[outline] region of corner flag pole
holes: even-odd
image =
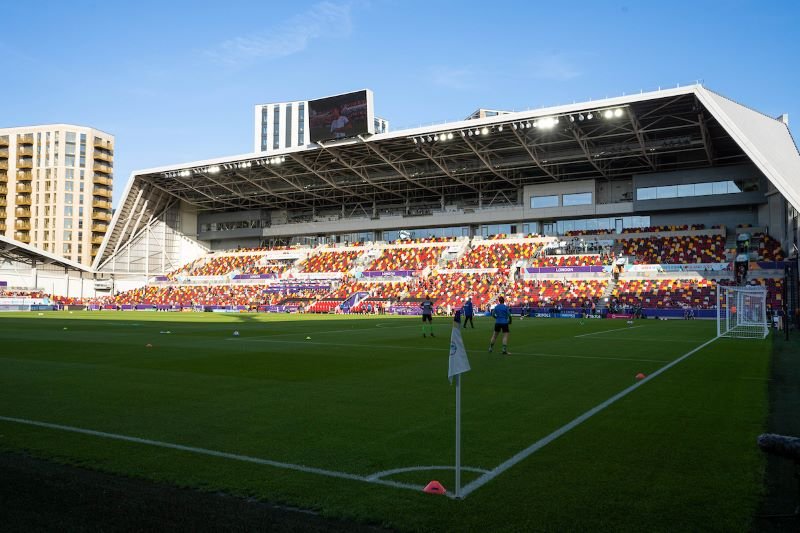
[[[461,383],[460,374],[455,375],[456,385],[456,423],[455,434],[456,438],[455,447],[455,498],[461,498]]]

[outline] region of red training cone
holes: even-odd
[[[640,372],[641,373],[636,374],[635,378],[638,380],[639,380],[643,379],[647,377],[645,374]]]
[[[430,494],[446,494],[446,490],[439,481],[433,480],[427,484],[423,490],[423,492]]]

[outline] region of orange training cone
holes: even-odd
[[[430,494],[446,494],[446,490],[439,481],[433,480],[427,484],[423,490],[423,492]]]
[[[635,378],[638,380],[639,380],[643,379],[647,377],[645,374],[640,372],[641,373],[636,374]]]

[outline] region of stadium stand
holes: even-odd
[[[541,248],[541,244],[530,242],[516,243],[500,243],[480,244],[472,248],[464,255],[459,258],[450,268],[457,269],[496,268],[508,269],[513,263],[519,260],[528,260],[534,257]]]
[[[384,249],[381,255],[371,263],[366,270],[375,271],[402,270],[419,270],[436,265],[445,248],[440,246],[435,247],[391,248]]]
[[[630,256],[636,256],[636,264],[678,264],[701,263],[714,263],[726,261],[725,238],[719,235],[708,235],[704,236],[656,237],[626,239],[622,240],[622,254]]]
[[[301,266],[300,271],[306,273],[339,272],[345,272],[352,268],[354,261],[364,252],[360,250],[347,250],[343,251],[324,251],[311,255]]]

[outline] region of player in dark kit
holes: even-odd
[[[464,317],[463,327],[466,328],[468,321],[473,329],[474,329],[473,317],[474,315],[473,303],[471,302],[471,298],[468,297],[464,303],[462,309]]]
[[[426,337],[426,324],[431,337],[435,337],[432,328],[433,303],[428,295],[426,298],[420,305],[422,312],[422,318],[423,324],[422,329],[423,333],[423,337]]]
[[[494,333],[493,334],[490,341],[489,353],[492,352],[498,333],[503,332],[502,349],[503,354],[508,355],[507,346],[509,327],[512,320],[510,310],[504,303],[504,299],[501,295],[498,299],[498,303],[492,311],[492,315],[495,319]]]

